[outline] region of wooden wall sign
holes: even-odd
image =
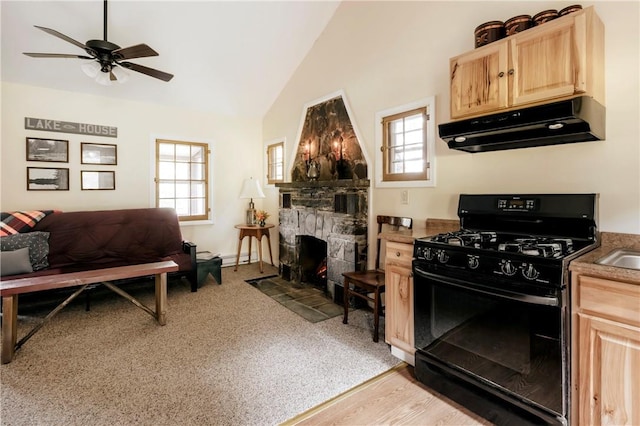
[[[117,127],[92,124],[80,123],[38,118],[25,117],[25,129],[34,130],[65,133],[79,134],[97,136],[110,137],[117,138]]]

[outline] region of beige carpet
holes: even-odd
[[[92,301],[91,312],[85,312],[82,302],[67,307],[19,350],[13,362],[0,367],[2,390],[1,419],[2,425],[268,425],[280,423],[359,384],[397,364],[385,343],[374,344],[371,339],[371,313],[355,310],[348,325],[342,325],[340,316],[312,324],[243,281],[260,275],[256,264],[240,267],[237,273],[231,268],[223,268],[223,285],[218,285],[211,279],[196,293],[191,293],[187,282],[174,283],[170,286],[167,326],[161,327],[148,315],[118,296]],[[19,322],[22,335],[33,318],[21,316]],[[151,288],[139,298],[152,306]],[[263,275],[275,274],[275,268],[268,266]]]

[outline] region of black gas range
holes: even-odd
[[[570,260],[597,246],[597,235],[595,221],[595,194],[547,194],[543,195],[460,195],[459,214],[461,221],[461,230],[416,240],[413,256],[434,273],[464,277],[470,276],[506,288],[562,288],[567,286],[567,265]]]
[[[451,377],[535,417],[549,423],[567,424],[569,412],[569,327],[568,262],[598,246],[596,194],[500,194],[478,195],[462,194],[459,200],[458,213],[462,227],[457,231],[416,240],[414,246],[414,323],[416,351],[416,377],[430,386],[433,372]]]

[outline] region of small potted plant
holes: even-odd
[[[255,216],[259,226],[264,227],[266,223],[266,219],[269,217],[269,213],[263,210],[257,210]]]

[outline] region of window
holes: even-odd
[[[197,220],[207,220],[209,210],[209,179],[208,170],[209,149],[207,143],[199,143],[156,139],[156,175],[155,180],[156,206],[174,208],[180,220],[184,221]]]
[[[427,123],[430,118],[426,107],[418,108],[383,117],[382,122],[383,145],[382,143],[383,181],[406,181],[429,180],[429,165],[427,153]]]
[[[284,143],[282,142],[272,144],[267,146],[267,183],[272,184],[284,181]]]
[[[376,112],[375,138],[376,142],[375,181],[376,187],[385,188],[435,187],[436,171],[435,143],[436,139],[435,116],[435,96],[430,96],[402,105]]]

